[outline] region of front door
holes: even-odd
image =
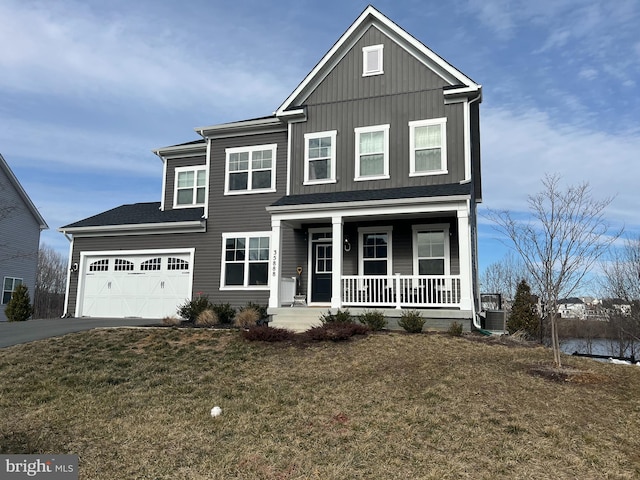
[[[329,242],[313,242],[312,259],[311,302],[318,303],[327,303],[331,301],[332,285],[332,244]]]

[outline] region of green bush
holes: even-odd
[[[535,298],[531,293],[530,287],[526,281],[522,280],[518,285],[512,307],[506,325],[510,334],[520,331],[524,331],[529,337],[534,339],[538,337],[539,332],[540,318],[536,311],[536,303]]]
[[[211,304],[207,296],[205,295],[203,296],[199,296],[194,299],[188,300],[183,304],[179,306],[177,311],[178,315],[187,320],[191,322],[195,322],[195,321],[202,312],[206,310],[211,309]]]
[[[365,311],[359,318],[360,322],[369,327],[373,331],[378,331],[384,329],[387,325],[387,321],[382,312],[375,310],[371,311]]]
[[[25,321],[29,319],[33,313],[33,309],[31,303],[28,288],[22,284],[15,288],[9,301],[5,309],[5,314],[9,322],[18,321]]]
[[[463,325],[459,323],[454,321],[450,326],[448,330],[448,334],[452,336],[461,336],[463,332]]]
[[[343,311],[338,309],[336,313],[331,313],[330,309],[326,314],[321,315],[320,320],[324,326],[326,324],[342,323],[351,324],[356,322],[348,309]]]
[[[215,304],[210,307],[216,314],[220,323],[223,324],[232,324],[235,316],[236,312],[235,308],[231,307],[229,303],[223,304]]]
[[[402,312],[400,320],[398,321],[398,325],[406,331],[410,333],[418,333],[422,332],[425,320],[418,311],[412,310],[408,310]]]

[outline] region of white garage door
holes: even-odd
[[[82,261],[83,266],[80,298],[78,303],[81,307],[78,316],[116,318],[136,317],[145,318],[159,318],[176,315],[177,306],[191,297],[193,262],[192,252],[162,252],[164,253],[87,254]]]

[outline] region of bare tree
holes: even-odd
[[[626,313],[615,309],[612,305],[608,305],[609,317],[609,324],[611,328],[611,335],[616,341],[618,348],[618,355],[623,357],[625,352],[635,355],[637,347],[640,343],[640,237],[633,239],[626,239],[623,247],[613,250],[611,258],[606,261],[602,262],[602,285],[605,295],[613,299],[619,299],[630,305],[630,311]],[[608,301],[612,304],[614,300]]]
[[[546,174],[542,180],[544,190],[528,197],[529,215],[526,221],[517,220],[509,211],[490,212],[489,217],[497,224],[496,228],[507,237],[526,265],[535,288],[540,294],[551,325],[551,340],[555,367],[561,367],[561,358],[557,324],[558,298],[571,296],[597,261],[620,235],[621,231],[613,233],[603,214],[612,201],[611,197],[600,200],[593,198],[587,182],[561,190],[560,176]]]
[[[481,278],[482,291],[486,293],[497,293],[501,294],[502,298],[508,302],[514,301],[516,291],[519,283],[525,279],[530,285],[529,273],[524,263],[510,251],[502,260],[493,263],[487,266],[483,272]]]
[[[34,294],[34,318],[46,318],[59,317],[62,315],[64,306],[64,297],[66,285],[67,261],[61,254],[46,244],[41,244],[39,254],[35,289]]]

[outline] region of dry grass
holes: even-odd
[[[195,325],[200,326],[214,326],[220,323],[218,316],[214,310],[210,309],[205,309],[197,316],[195,321]]]
[[[214,330],[143,329],[94,331],[0,350],[0,453],[79,453],[81,479],[140,478],[177,479],[393,479],[636,478],[640,477],[640,368],[602,364],[586,359],[565,358],[570,367],[558,379],[549,374],[550,353],[545,349],[492,344],[441,335],[376,334],[346,343],[320,343],[304,347],[245,342],[238,332]],[[222,416],[212,419],[209,413],[214,404],[222,407]]]

